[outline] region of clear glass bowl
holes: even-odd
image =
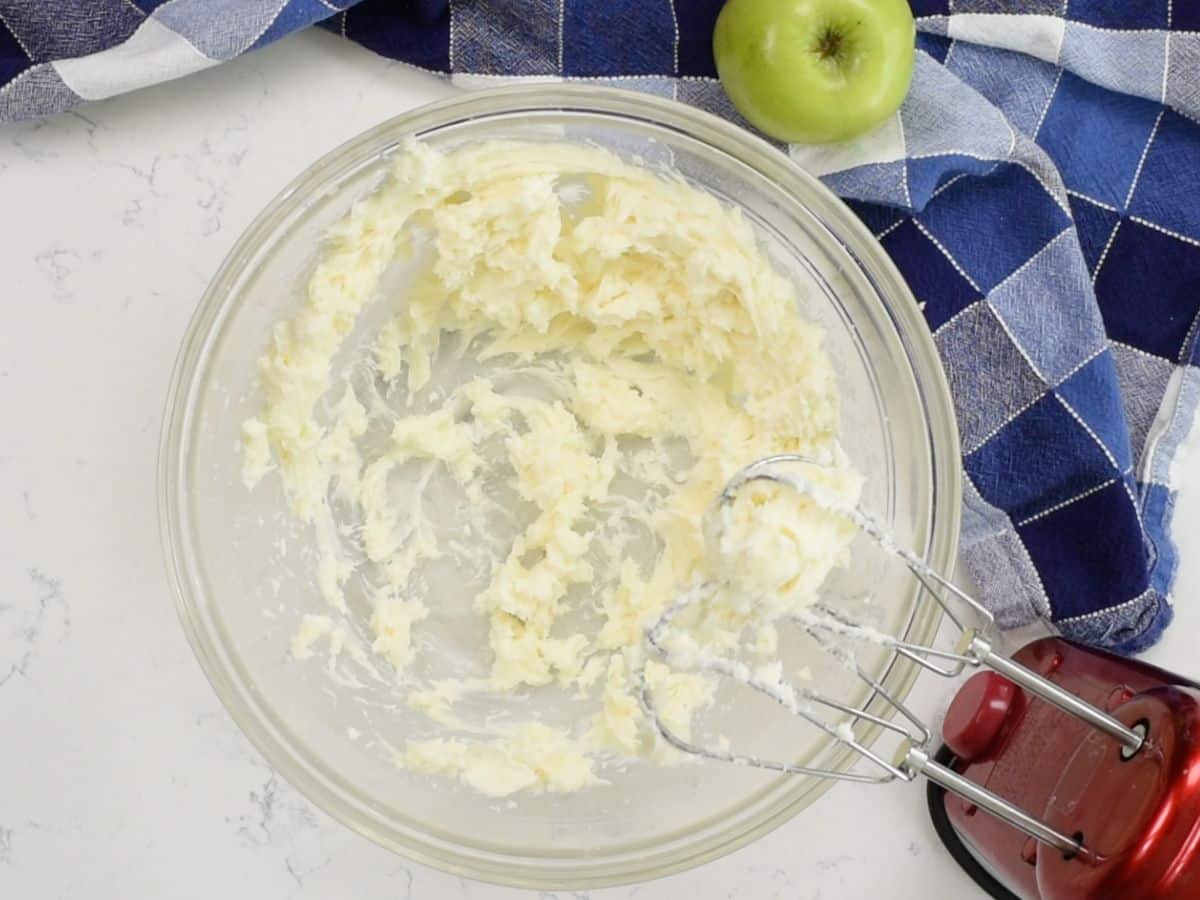
[[[232,716],[275,768],[320,808],[388,849],[459,874],[520,886],[578,889],[661,876],[725,854],[784,822],[815,800],[829,782],[706,763],[666,769],[640,764],[604,774],[612,783],[576,794],[523,798],[515,806],[396,768],[386,750],[427,725],[391,697],[332,683],[319,666],[300,666],[288,659],[288,639],[301,612],[321,610],[323,601],[304,566],[281,572],[277,563],[279,542],[307,540],[284,511],[282,492],[263,485],[251,495],[239,480],[238,425],[260,405],[253,378],[271,326],[297,309],[324,231],[378,184],[402,139],[414,135],[441,147],[495,138],[586,142],[654,166],[664,166],[745,211],[775,262],[797,281],[804,315],[824,325],[843,400],[842,442],[868,480],[865,503],[939,572],[952,568],[960,511],[959,454],[950,398],[932,341],[911,294],[877,243],[840,200],[769,145],[727,122],[672,101],[588,85],[544,85],[472,93],[395,118],[340,147],[303,172],[247,229],[213,280],[186,333],[169,390],[159,461],[160,516],[165,558],[185,630],[208,677]],[[845,767],[852,761],[842,748],[789,725],[778,711],[751,703],[724,709],[728,734],[755,737],[756,748],[780,757]],[[903,575],[863,563],[840,575],[837,591],[869,590],[884,601],[885,627],[919,642],[931,639],[940,617]],[[879,653],[863,662],[902,698],[915,676],[912,665]],[[860,686],[825,671],[840,698],[860,705],[871,700]],[[452,618],[434,626],[452,631],[460,626]],[[348,728],[368,734],[351,741]]]

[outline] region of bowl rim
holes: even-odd
[[[679,131],[745,163],[799,201],[840,244],[870,284],[903,349],[923,416],[931,471],[925,559],[938,572],[951,574],[956,557],[961,513],[961,456],[952,400],[932,336],[907,284],[873,235],[837,196],[773,145],[733,123],[680,102],[632,91],[587,83],[540,83],[478,90],[415,108],[378,124],[329,151],[290,181],[243,231],[209,283],[186,329],[170,378],[160,434],[157,477],[159,528],[164,564],[183,629],[203,671],[224,707],[269,764],[316,806],[351,829],[391,851],[454,874],[510,886],[546,889],[586,889],[634,882],[682,871],[732,852],[782,825],[833,785],[831,780],[807,780],[794,790],[781,790],[772,807],[746,828],[733,833],[717,830],[687,844],[665,841],[613,868],[613,858],[518,858],[485,851],[383,820],[368,804],[352,802],[339,778],[304,756],[266,709],[256,706],[250,689],[235,678],[239,665],[197,618],[188,570],[191,549],[182,538],[181,494],[186,490],[184,443],[191,427],[196,374],[236,293],[230,290],[286,213],[298,211],[331,174],[372,147],[371,157],[384,154],[402,139],[470,120],[524,112],[559,111],[632,119]],[[907,696],[920,668],[895,657],[883,676],[899,700]],[[908,624],[931,639],[942,617],[935,603],[918,603]],[[833,756],[834,765],[850,763],[850,750]]]

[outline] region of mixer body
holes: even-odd
[[[1200,900],[1200,688],[1193,682],[1146,664],[1049,637],[1029,644],[1014,655],[1014,659],[1129,725],[1145,728],[1148,739],[1142,750],[1126,759],[1121,747],[1111,738],[1025,692],[993,672],[978,673],[962,687],[947,712],[942,736],[956,756],[953,769],[1037,816],[1058,831],[1081,840],[1095,858],[1067,858],[950,793],[942,797],[950,823],[970,852],[1018,897],[1035,900]]]

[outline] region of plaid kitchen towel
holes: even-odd
[[[1200,394],[1200,124],[1200,2],[1173,0],[912,0],[921,34],[912,91],[899,113],[875,132],[850,144],[788,151],[851,203],[901,268],[922,306],[948,373],[959,421],[965,464],[964,556],[1002,625],[1049,617],[1070,638],[1130,653],[1151,644],[1168,622],[1176,555],[1168,533],[1173,499],[1171,466]],[[0,0],[0,121],[44,115],[216,64],[315,22],[389,57],[451,76],[466,86],[514,77],[583,77],[660,93],[736,119],[716,79],[709,45],[719,0],[295,0]]]

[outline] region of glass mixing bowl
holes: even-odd
[[[580,792],[495,801],[454,784],[399,770],[388,753],[429,723],[376,686],[338,685],[319,665],[301,666],[288,657],[288,641],[302,612],[324,610],[310,569],[279,565],[280,545],[304,546],[308,538],[287,515],[278,484],[248,492],[240,480],[239,425],[259,408],[255,367],[273,324],[297,310],[324,231],[380,182],[402,140],[413,135],[441,147],[496,138],[588,142],[651,166],[666,167],[745,212],[773,260],[797,282],[803,315],[823,325],[843,400],[842,443],[867,481],[864,503],[938,571],[950,570],[956,549],[960,506],[959,457],[951,403],[931,337],[905,284],[869,232],[837,198],[773,147],[725,121],[669,100],[587,85],[543,85],[472,93],[394,118],[326,155],[289,185],[246,230],[211,283],[187,331],[170,386],[159,460],[160,515],[165,558],[185,630],[208,677],[232,716],[278,772],[327,813],[390,850],[457,873],[497,882],[544,888],[585,888],[658,876],[718,857],[775,828],[814,801],[829,782],[712,763],[663,768],[639,763],[603,773],[610,783]],[[735,738],[753,737],[758,751],[799,762],[849,766],[849,753],[827,738],[793,728],[777,710],[750,702],[721,706],[724,730]],[[834,591],[873,593],[887,629],[916,641],[930,641],[940,617],[903,573],[857,563],[838,575]],[[912,665],[879,652],[859,660],[901,698],[915,677]],[[872,701],[858,683],[821,670],[839,698],[861,705]],[[461,644],[465,615],[431,617],[432,629]]]

